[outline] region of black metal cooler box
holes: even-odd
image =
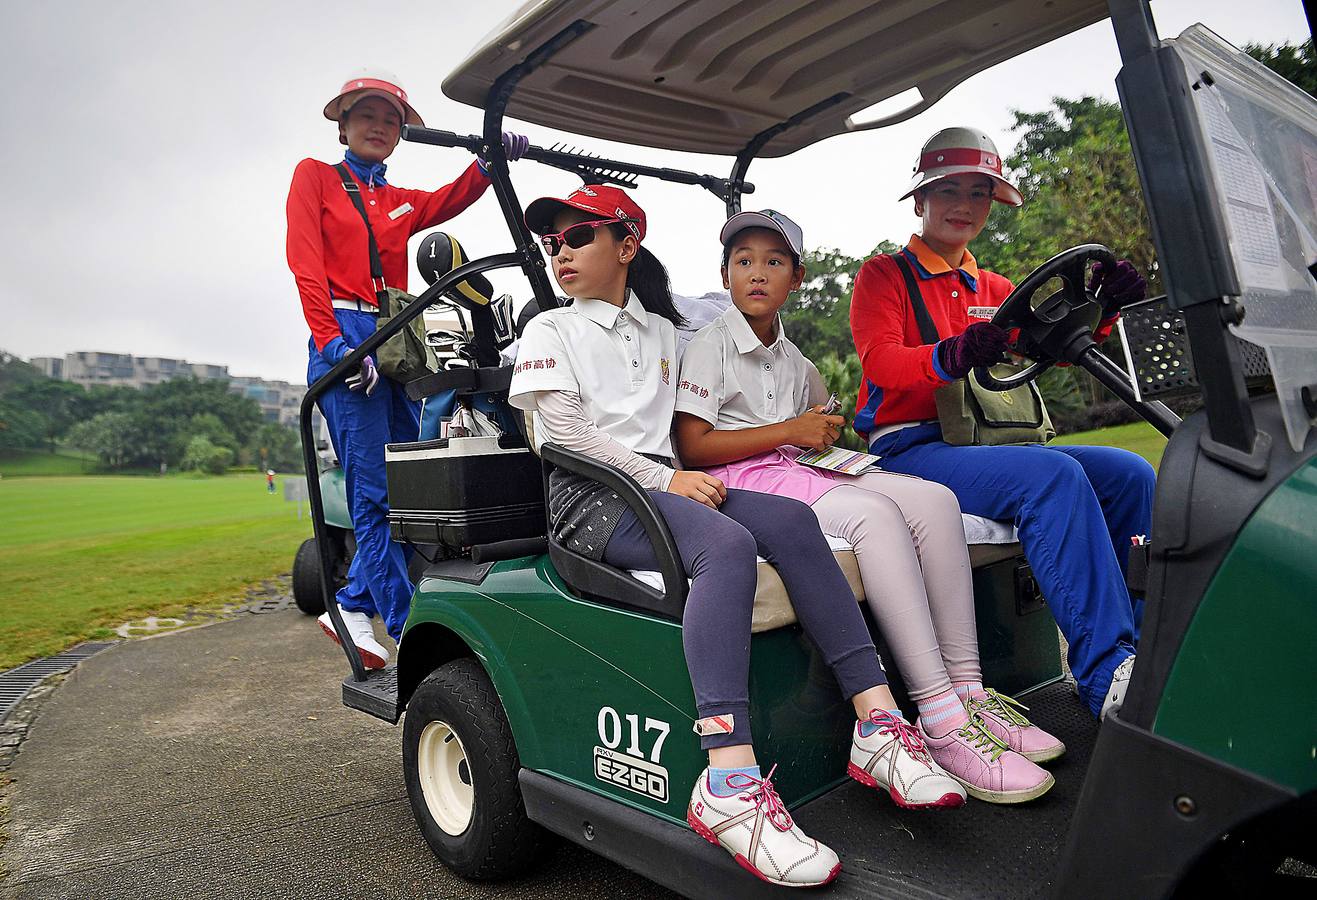
[[[546,532],[540,464],[519,435],[505,435],[497,437],[461,437],[386,446],[386,470],[390,509],[390,534],[395,540],[419,544],[441,544],[456,551],[477,544],[539,536]]]

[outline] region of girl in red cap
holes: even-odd
[[[828,883],[841,868],[835,852],[802,834],[757,763],[750,732],[748,685],[752,610],[757,579],[756,554],[776,565],[801,623],[819,649],[861,719],[897,708],[858,606],[808,506],[790,498],[729,489],[705,473],[675,469],[670,435],[677,392],[675,310],[662,264],[641,245],[647,231],[644,212],[619,188],[587,185],[564,199],[542,197],[527,208],[526,225],[541,236],[558,283],[573,303],[535,316],[523,333],[510,390],[511,402],[531,413],[536,439],[563,445],[620,469],[641,484],[669,525],[691,585],[683,615],[682,640],[696,700],[696,731],[711,763],[693,789],[687,820],[700,835],[724,848],[758,876],[773,883],[802,886]],[[627,570],[654,570],[658,565],[651,545],[634,514],[608,487],[558,469],[550,479],[548,506],[554,537],[573,551]],[[859,742],[904,755],[915,745],[908,728],[894,722]],[[956,781],[925,766],[921,776],[940,783],[925,805],[961,805],[965,796]]]
[[[397,188],[386,181],[386,160],[398,145],[402,124],[424,125],[395,77],[384,72],[363,72],[348,80],[323,110],[326,118],[337,123],[339,142],[348,148],[337,166],[306,158],[295,169],[287,203],[287,255],[310,331],[308,385],[315,382],[375,331],[380,296],[389,287],[407,287],[407,238],[459,214],[483,194],[490,182],[479,159],[471,164],[453,183],[433,192]],[[346,382],[338,383],[318,400],[344,471],[357,548],[346,585],[336,599],[360,656],[368,668],[384,667],[389,653],[375,638],[370,619],[378,614],[395,642],[401,635],[413,589],[407,575],[407,552],[388,537],[384,444],[417,440],[420,405],[405,396],[402,386],[379,374],[369,356]],[[529,146],[525,136],[504,134],[507,158],[518,159]],[[338,641],[327,613],[318,620],[327,634]]]
[[[914,475],[949,486],[965,513],[1015,523],[1027,559],[1068,644],[1068,660],[1082,697],[1095,716],[1120,703],[1132,672],[1141,604],[1134,604],[1123,579],[1132,536],[1149,533],[1155,472],[1140,456],[1116,448],[1068,446],[951,446],[943,440],[934,399],[934,389],[966,376],[974,367],[1000,362],[1009,335],[989,321],[1013,287],[1005,277],[979,268],[967,245],[982,232],[994,200],[1015,207],[1024,201],[1018,190],[1003,177],[1001,159],[992,141],[979,130],[951,127],[935,134],[923,147],[912,186],[901,199],[912,198],[923,227],[898,254],[875,256],[864,263],[854,283],[851,310],[852,330],[863,371],[854,425],[887,471]],[[1144,298],[1146,284],[1129,262],[1121,261],[1111,271],[1096,270],[1089,288],[1124,305]],[[918,290],[941,337],[935,344],[924,343],[912,309],[909,284]],[[987,711],[992,698],[975,693],[970,708]],[[1109,333],[1114,317],[1100,324],[1099,339]]]

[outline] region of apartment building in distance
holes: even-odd
[[[292,426],[297,424],[300,404],[307,387],[283,381],[269,381],[260,378],[230,375],[227,366],[189,362],[185,360],[92,351],[68,353],[63,357],[34,357],[29,363],[48,376],[88,387],[98,385],[140,388],[180,377],[194,377],[200,380],[225,380],[232,392],[251,398],[259,405],[266,420]]]

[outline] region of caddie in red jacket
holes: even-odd
[[[364,71],[349,79],[324,108],[324,117],[337,123],[339,142],[349,148],[337,166],[306,158],[295,169],[287,203],[287,256],[311,333],[307,382],[312,384],[376,331],[378,293],[388,287],[407,288],[407,240],[416,233],[458,215],[482,195],[490,183],[480,161],[473,162],[454,182],[436,191],[402,189],[387,183],[385,161],[398,145],[402,124],[424,125],[395,76],[379,71]],[[406,397],[402,386],[378,374],[374,360],[367,356],[357,372],[322,395],[318,404],[327,422],[338,459],[342,462],[357,548],[346,585],[336,599],[363,662],[371,669],[385,666],[389,651],[375,639],[370,618],[378,613],[393,639],[400,639],[413,591],[406,568],[411,551],[389,539],[384,444],[417,440],[420,405]],[[503,134],[507,159],[518,159],[529,146],[524,135]],[[377,245],[383,278],[373,278],[369,250],[371,233]],[[318,620],[330,638],[337,639],[327,613]],[[367,220],[354,204],[350,190],[361,198]]]
[[[1069,645],[1068,660],[1085,702],[1096,716],[1121,703],[1133,668],[1142,605],[1132,600],[1124,581],[1131,537],[1149,533],[1155,474],[1147,462],[1131,452],[1107,447],[1053,446],[952,446],[943,441],[934,399],[934,389],[966,376],[973,367],[999,362],[1011,336],[989,321],[1013,287],[1008,279],[980,268],[967,246],[983,229],[994,200],[1016,207],[1024,201],[1019,191],[1003,177],[1001,160],[991,139],[976,129],[950,128],[936,133],[922,148],[913,184],[901,200],[912,198],[923,227],[898,254],[875,256],[864,263],[855,281],[851,309],[852,332],[863,370],[854,425],[887,470],[945,483],[955,493],[964,513],[1013,522],[1039,585]],[[1122,261],[1109,272],[1096,267],[1090,287],[1127,304],[1143,298],[1147,286],[1129,262]],[[924,344],[911,305],[902,266],[910,269],[941,340]],[[1100,324],[1099,339],[1108,334],[1115,317]]]

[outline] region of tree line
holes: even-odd
[[[1120,258],[1130,259],[1148,280],[1150,297],[1163,292],[1151,230],[1121,109],[1117,103],[1091,97],[1075,99],[1054,98],[1051,108],[1035,112],[1013,111],[1016,143],[1005,165],[1027,200],[1022,208],[1009,208],[998,204],[971,250],[981,266],[1017,281],[1058,252],[1090,241],[1105,244]],[[842,396],[848,415],[853,411],[862,372],[850,331],[850,293],[859,268],[870,255],[895,252],[904,243],[882,240],[864,257],[852,257],[827,247],[805,253],[806,281],[781,311],[786,331],[803,353],[815,362],[828,385]],[[1056,426],[1063,434],[1135,420],[1138,416],[1080,368],[1051,368],[1038,382]],[[1245,51],[1307,92],[1317,97],[1317,59],[1311,39],[1299,45],[1249,45]],[[1124,361],[1117,334],[1104,349],[1115,360]],[[844,442],[859,449],[860,440],[851,433]],[[1185,412],[1196,401],[1173,404]]]
[[[290,427],[264,421],[259,405],[254,400],[230,392],[226,382],[180,378],[141,388],[79,385],[51,378],[19,359],[0,352],[0,450],[55,450],[61,446],[93,453],[107,470],[182,468],[218,474],[235,465],[267,466],[283,472],[302,471],[299,435]]]

